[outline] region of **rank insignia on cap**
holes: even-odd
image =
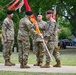
[[[36,15],[42,15],[42,13],[40,12]]]

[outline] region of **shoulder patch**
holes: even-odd
[[[6,26],[5,22],[4,24],[3,22],[2,26]]]
[[[50,28],[53,28],[52,24],[51,26],[50,24]]]

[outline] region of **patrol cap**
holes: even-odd
[[[42,15],[42,13],[40,12],[36,15]]]
[[[30,16],[34,13],[31,11],[26,11],[25,14],[29,16]]]
[[[48,14],[52,14],[52,12],[53,11],[49,10],[47,11],[46,12],[46,16]]]
[[[9,15],[13,13],[15,11],[11,10],[7,10],[7,14]]]

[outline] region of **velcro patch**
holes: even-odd
[[[5,22],[4,24],[3,22],[2,26],[6,26]]]
[[[50,26],[50,28],[53,28],[53,26]]]

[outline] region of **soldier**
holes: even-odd
[[[5,66],[13,66],[16,65],[10,62],[10,57],[11,55],[14,42],[14,24],[12,19],[11,19],[13,16],[13,11],[12,10],[8,10],[7,12],[7,16],[4,20],[2,26],[2,37],[3,51],[3,55],[5,62]]]
[[[33,30],[33,25],[30,21],[31,15],[33,14],[32,11],[26,11],[25,13],[25,17],[20,20],[19,25],[18,38],[19,54],[19,56],[20,68],[29,68],[31,67],[27,65],[28,61],[28,56],[30,48],[29,35],[30,34],[34,35],[38,35],[34,29]]]
[[[45,49],[42,39],[39,37],[35,36],[34,39],[35,40],[34,43],[34,47],[33,47],[36,54],[37,63],[33,65],[36,66],[42,66],[44,54],[45,53]],[[44,27],[46,23],[46,22],[42,20],[42,13],[38,13],[37,18],[37,23],[40,30],[43,35],[44,35]]]
[[[45,33],[44,37],[46,41],[47,46],[49,50],[50,51],[51,51],[57,63],[55,63],[57,64],[52,67],[61,67],[60,58],[60,56],[58,50],[58,38],[56,25],[56,21],[52,18],[52,14],[51,10],[48,10],[46,13],[46,18],[49,20],[45,26]],[[47,52],[46,53],[46,64],[40,67],[43,68],[50,68],[50,58]]]

